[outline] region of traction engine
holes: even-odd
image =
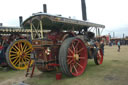
[[[33,75],[33,72],[36,65],[37,67],[40,71],[45,72],[56,70],[59,68],[60,68],[62,73],[66,74],[68,76],[78,76],[82,74],[86,68],[88,59],[90,58],[90,59],[94,58],[95,63],[98,65],[102,64],[103,60],[103,55],[102,51],[98,42],[96,43],[95,39],[94,38],[94,33],[88,31],[89,28],[91,27],[99,29],[100,28],[104,28],[105,26],[103,25],[77,20],[61,17],[47,14],[39,13],[36,14],[30,17],[23,22],[23,26],[26,30],[26,28],[30,28],[31,30],[32,43],[33,51],[31,55],[31,60],[34,60],[33,68],[31,76]],[[29,67],[29,65],[27,71],[26,77],[28,75]],[[33,33],[34,30],[37,33]],[[41,31],[36,31],[36,30],[40,30]]]

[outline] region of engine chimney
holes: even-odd
[[[43,12],[46,13],[47,13],[47,5],[45,4],[43,4]]]
[[[4,26],[3,25],[3,23],[0,23],[0,27]]]
[[[86,7],[85,0],[81,0],[82,12],[82,16],[83,20],[87,21],[85,20],[87,20]]]
[[[21,16],[19,16],[19,24],[21,28],[21,25],[23,21],[23,17]]]

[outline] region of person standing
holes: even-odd
[[[118,48],[118,52],[120,52],[120,41],[117,42]]]

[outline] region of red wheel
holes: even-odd
[[[87,57],[88,59],[87,53],[87,49],[84,43],[81,39],[77,38],[70,38],[66,39],[63,43],[60,48],[59,57],[59,61],[60,67],[63,73],[69,76],[77,76],[81,75],[84,71],[87,65]]]
[[[95,56],[94,57],[95,64],[98,65],[102,64],[103,60],[103,53],[101,49],[97,49],[96,52]]]

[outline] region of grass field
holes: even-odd
[[[0,85],[2,85],[3,81],[4,83],[10,78],[19,82],[19,81],[23,81],[28,84],[33,85],[128,85],[128,52],[128,46],[121,46],[121,51],[119,52],[117,52],[117,46],[113,46],[111,47],[105,46],[105,54],[103,64],[98,66],[96,65],[95,64],[93,59],[89,60],[88,59],[88,64],[86,69],[83,75],[76,77],[70,78],[64,75],[63,75],[61,80],[56,80],[56,72],[44,73],[40,73],[40,72],[36,70],[33,78],[26,78],[25,80],[24,75],[25,71],[12,71],[14,70],[6,71],[0,70]],[[7,85],[11,85],[9,82],[8,84],[4,84]]]

